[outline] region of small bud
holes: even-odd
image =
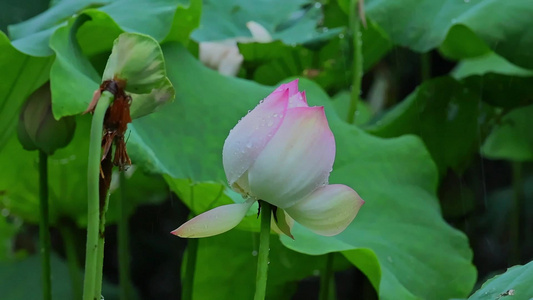
[[[26,102],[21,109],[17,130],[18,138],[24,149],[29,150],[41,150],[51,156],[57,149],[65,147],[72,139],[75,128],[75,121],[74,117],[64,117],[57,121],[52,115],[50,84],[46,83],[29,96]]]

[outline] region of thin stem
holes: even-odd
[[[198,247],[198,243],[199,243],[198,239],[192,238],[193,239],[188,239],[187,244],[187,259],[186,264],[185,275],[183,279],[182,290],[182,300],[192,300],[194,279],[195,268],[196,264]]]
[[[271,227],[271,207],[269,203],[260,200],[261,202],[261,218],[260,241],[258,255],[258,259],[256,279],[256,288],[255,293],[254,300],[261,300],[265,299],[268,274],[269,254],[270,229]]]
[[[421,66],[421,76],[422,82],[430,79],[431,77],[431,59],[430,52],[425,52],[427,53],[422,53],[420,58]]]
[[[109,199],[109,194],[105,198],[103,206],[103,210],[100,216],[99,222],[98,245],[97,258],[96,273],[95,286],[95,290],[94,294],[100,297],[101,293],[103,277],[104,252],[105,246],[104,248],[105,242],[105,215],[107,211],[108,207]]]
[[[81,269],[79,264],[77,252],[76,247],[76,242],[74,230],[73,223],[70,222],[66,224],[62,224],[59,228],[65,245],[65,249],[69,274],[71,280],[72,290],[73,299],[81,299],[82,295],[82,280],[80,272]]]
[[[520,264],[521,262],[520,235],[521,237],[521,215],[524,203],[523,181],[522,170],[522,164],[519,162],[512,162],[513,176],[513,205],[511,223],[511,230],[510,235],[512,251],[511,249],[510,265]]]
[[[48,155],[40,149],[39,152],[39,177],[40,183],[39,187],[40,195],[40,249],[41,257],[42,275],[43,295],[43,299],[48,300],[52,299],[51,282],[50,251],[50,244],[49,221],[48,196]]]
[[[120,198],[118,199],[119,205],[118,230],[118,250],[120,290],[120,299],[123,300],[131,299],[132,295],[131,290],[130,272],[129,235],[128,209],[126,195],[126,179],[124,172],[120,172],[120,178],[119,182],[120,188]]]
[[[95,294],[96,289],[97,265],[99,241],[99,223],[100,215],[99,211],[100,207],[99,202],[99,182],[101,151],[101,143],[103,127],[103,122],[105,113],[114,96],[108,91],[104,91],[101,96],[96,106],[93,117],[91,127],[88,163],[88,213],[87,236],[84,285],[83,300],[99,300],[101,296]]]
[[[363,72],[363,65],[362,44],[360,28],[360,19],[359,15],[357,11],[357,0],[350,0],[350,26],[353,48],[353,77],[349,109],[347,118],[347,122],[354,125],[355,119],[355,114],[357,110],[357,101],[359,100],[361,92],[361,83]]]
[[[327,254],[326,255],[326,263],[324,271],[321,273],[320,284],[320,295],[319,299],[322,300],[326,300],[330,299],[330,292],[329,288],[330,288],[333,277],[333,265],[334,253],[329,253]]]

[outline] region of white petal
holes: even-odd
[[[268,143],[247,172],[250,192],[255,198],[264,200],[281,208],[285,208],[290,206],[313,191],[320,186],[326,184],[333,165],[335,154],[335,144],[334,137],[329,127],[322,107],[298,107],[287,110],[286,116],[276,134]]]
[[[260,24],[254,21],[250,21],[246,23],[246,24],[252,35],[254,41],[261,43],[267,43],[272,42],[272,38],[269,32]]]
[[[321,187],[304,199],[298,202],[293,206],[285,210],[294,220],[304,226],[318,234],[326,236],[332,236],[340,233],[350,224],[357,214],[364,202],[354,190],[347,186],[338,184]]]
[[[248,210],[255,201],[250,200],[243,203],[239,203],[220,206],[196,216],[173,231],[171,233],[180,237],[187,238],[198,238],[212,236],[226,232],[238,225],[245,216]]]
[[[241,177],[252,164],[260,153],[277,131],[284,118],[288,103],[288,88],[282,90],[277,90],[271,94],[254,109],[243,118],[230,132],[224,144],[223,151],[223,163],[227,178],[230,186]]]

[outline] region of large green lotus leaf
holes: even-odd
[[[255,287],[255,278],[259,237],[257,233],[235,230],[222,235],[204,239],[200,239],[198,249],[193,291],[195,299],[253,299]],[[269,274],[267,284],[267,299],[291,299],[292,295],[296,289],[299,280],[312,276],[317,276],[324,270],[326,263],[326,256],[311,256],[298,253],[283,247],[279,240],[272,234],[271,239],[269,256]],[[334,257],[334,269],[339,270],[350,266],[341,255]]]
[[[0,151],[4,146],[16,127],[20,108],[22,104],[30,94],[48,80],[50,67],[53,60],[50,58],[40,58],[27,55],[15,49],[3,32],[0,32],[0,70],[2,70],[2,80],[0,80]]]
[[[442,219],[435,193],[438,179],[437,170],[422,142],[414,136],[386,139],[372,136],[340,120],[328,97],[316,84],[303,80],[300,87],[305,91],[310,105],[324,105],[337,142],[337,157],[331,179],[331,183],[345,183],[356,189],[367,202],[346,232],[335,238],[319,237],[297,227],[294,242],[282,240],[287,246],[309,254],[320,254],[333,251],[348,251],[346,255],[370,277],[383,299],[394,299],[398,293],[423,298],[467,297],[475,281],[476,273],[471,263],[472,254],[465,236],[448,225]],[[178,44],[166,44],[163,49],[167,61],[169,78],[177,88],[177,100],[160,111],[134,121],[128,146],[132,159],[150,170],[168,174],[172,177],[201,181],[225,182],[221,153],[224,141],[231,128],[251,109],[275,88],[261,86],[253,82],[223,76],[203,66]],[[209,203],[220,193],[220,185],[200,198]],[[350,256],[352,250],[368,259],[361,260]]]
[[[2,299],[7,300],[34,299],[42,299],[42,293],[41,264],[39,255],[32,255],[20,261],[0,263],[0,289],[2,292]],[[56,254],[52,253],[51,257],[52,299],[73,299],[71,280],[67,263]],[[104,281],[103,286],[103,293],[108,300],[117,300],[119,291],[117,287]]]
[[[87,215],[87,164],[91,115],[77,117],[77,125],[73,140],[67,147],[58,150],[48,159],[49,177],[50,224],[54,225],[58,223],[62,217],[76,221],[80,227],[85,226]],[[4,167],[0,177],[0,191],[4,192],[0,199],[0,208],[6,208],[9,213],[31,223],[37,223],[39,219],[38,151],[26,151],[22,147],[14,133],[8,143],[0,152],[0,165]],[[161,178],[144,176],[141,172],[135,172],[129,181],[131,186],[139,186],[139,189],[133,189],[128,194],[130,213],[138,203],[151,203],[162,201],[166,195]],[[107,223],[112,223],[116,221],[118,207],[114,203],[110,203]]]
[[[151,36],[160,41],[166,38],[172,26],[176,27],[174,19],[177,7],[186,7],[187,0],[139,0],[97,1],[85,0],[83,1],[62,1],[41,14],[25,22],[10,27],[10,36],[15,39],[14,44],[20,51],[37,56],[48,56],[54,54],[48,45],[49,39],[56,29],[66,24],[66,20],[73,16],[84,13],[84,8],[97,7],[96,10],[106,14],[114,21],[122,31],[142,33]],[[101,51],[101,46],[96,43],[87,43],[89,54],[95,48]],[[91,33],[93,37],[98,33],[104,33],[103,42],[109,34],[100,27]],[[190,26],[184,26],[183,29],[190,32]],[[189,19],[184,22],[193,25]]]
[[[489,52],[483,56],[462,60],[454,69],[451,73],[454,78],[460,79],[475,75],[483,75],[489,73],[493,73],[511,76],[523,76],[521,77],[533,76],[533,71],[516,66],[506,60],[493,52]]]
[[[200,24],[201,15],[202,9],[202,0],[190,0],[188,5],[178,5],[174,17],[170,30],[168,34],[163,42],[178,41],[185,45],[189,42],[189,37],[195,28],[196,29]]]
[[[533,136],[530,131],[533,125],[533,105],[514,109],[504,116],[494,128],[485,141],[481,149],[481,153],[486,157],[493,159],[505,159],[515,161],[529,161],[533,160]]]
[[[7,33],[8,25],[17,23],[30,18],[48,9],[50,5],[50,1],[46,0],[28,0],[23,2],[16,0],[4,0],[2,3],[2,8],[0,11],[0,31]]]
[[[197,41],[213,41],[230,39],[238,37],[251,37],[251,33],[246,26],[247,22],[254,21],[260,24],[271,34],[273,39],[278,39],[287,44],[301,44],[329,38],[340,33],[341,29],[337,28],[326,30],[317,31],[317,24],[322,20],[321,4],[311,5],[315,2],[307,0],[295,0],[291,1],[279,0],[262,0],[258,1],[238,0],[211,0],[204,2],[200,28],[193,32],[192,38]]]
[[[528,264],[515,266],[510,268],[504,273],[496,276],[484,283],[481,288],[468,298],[470,300],[515,299],[530,299],[533,294],[533,285],[531,284],[533,281],[533,262],[529,262]]]
[[[442,174],[450,167],[460,171],[473,153],[477,151],[478,143],[478,115],[484,113],[479,104],[481,100],[475,89],[469,89],[450,77],[442,77],[425,82],[403,101],[385,114],[373,125],[368,127],[367,131],[380,137],[394,137],[410,133],[416,134],[422,138]]]
[[[177,41],[186,44],[192,30],[198,26],[201,12],[201,0],[191,0],[191,4],[178,0],[174,5],[175,13],[172,22],[168,21],[169,9],[168,3],[160,1],[152,4],[156,6],[161,5],[157,10],[157,16],[161,16],[161,19],[157,19],[152,15],[146,14],[147,9],[146,5],[152,3],[144,1],[142,6],[133,7],[137,12],[131,12],[128,16],[121,10],[116,11],[115,7],[104,7],[101,9],[88,9],[83,12],[91,17],[90,21],[84,23],[79,29],[76,35],[81,48],[84,54],[88,56],[109,52],[113,45],[114,40],[124,31],[128,31],[139,32],[147,34],[156,33],[151,36],[160,41],[164,38],[165,41]],[[131,31],[130,27],[121,26],[125,23],[130,22],[136,23],[138,20],[131,20],[132,16],[149,16],[151,21],[150,26],[156,22],[159,26],[168,26],[168,29],[161,28],[153,32],[136,29]],[[169,33],[164,37],[165,32]],[[154,23],[153,20],[159,20]]]
[[[480,38],[494,51],[517,65],[533,69],[533,53],[529,50],[533,48],[533,33],[530,29],[533,25],[533,7],[530,0],[501,1],[495,0],[471,0],[467,1],[445,0],[441,1],[427,0],[366,0],[365,5],[367,15],[381,26],[390,36],[395,43],[412,49],[416,51],[425,52],[442,44],[453,25],[463,25]],[[480,54],[482,53],[479,39],[467,38],[467,34],[462,37],[456,37],[455,41],[462,44],[461,50],[472,48]]]
[[[487,44],[466,26],[461,24],[451,26],[445,39],[440,46],[439,51],[445,56],[452,59],[458,60],[477,57],[491,52],[491,51]]]
[[[50,46],[57,55],[50,72],[50,76],[52,97],[52,110],[55,118],[58,119],[64,116],[79,114],[87,108],[92,98],[93,93],[98,87],[100,83],[100,77],[87,58],[83,54],[77,42],[76,35],[76,31],[82,24],[90,19],[88,15],[82,15],[75,20],[71,20],[68,24],[57,29],[50,39]]]
[[[13,45],[21,52],[36,56],[48,56],[53,54],[52,49],[49,48],[48,42],[51,35],[58,28],[69,18],[78,13],[85,8],[90,6],[101,5],[110,1],[108,0],[98,1],[90,0],[70,1],[62,1],[40,14],[28,20],[8,27],[10,37],[13,41]]]

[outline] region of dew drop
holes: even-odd
[[[344,38],[344,34],[339,34],[339,38],[342,39]]]
[[[272,127],[272,126],[274,123],[271,119],[267,124],[268,127]]]
[[[254,250],[252,252],[252,256],[257,256],[258,255],[258,251]]]
[[[317,269],[313,270],[313,273],[311,273],[315,276],[319,276],[320,275],[320,271]]]
[[[246,145],[246,147],[250,149],[251,147],[252,149],[253,144],[250,140]],[[244,150],[243,151],[244,153]]]

